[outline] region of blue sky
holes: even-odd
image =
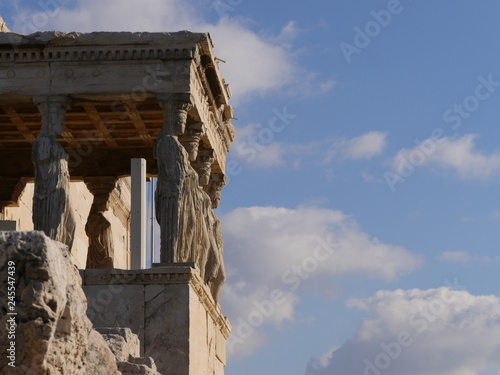
[[[14,32],[57,29],[65,31],[119,30],[138,31],[209,31],[213,38],[223,73],[232,88],[238,137],[229,154],[230,178],[217,211],[223,222],[228,276],[221,304],[233,323],[233,335],[228,345],[229,359],[225,374],[352,375],[364,374],[413,375],[500,375],[500,310],[498,280],[500,230],[500,136],[500,54],[498,46],[500,3],[457,0],[432,3],[407,0],[272,2],[240,0],[202,1],[56,0],[18,1],[0,4],[0,13]]]

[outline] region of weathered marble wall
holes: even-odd
[[[189,265],[180,264],[138,271],[108,270],[88,270],[82,271],[85,292],[89,302],[87,314],[95,326],[105,326],[128,327],[138,336],[142,344],[141,353],[153,358],[161,374],[204,375],[223,375],[226,361],[226,342],[230,329],[229,321],[222,315],[219,305],[214,301],[209,289],[203,282],[198,270]]]

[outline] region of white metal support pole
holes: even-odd
[[[131,202],[131,226],[130,230],[131,234],[131,269],[146,269],[146,160],[141,158],[137,158],[135,159],[131,159],[131,193],[132,197]]]

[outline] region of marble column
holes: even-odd
[[[32,160],[35,171],[35,188],[33,200],[33,221],[35,230],[42,230],[52,239],[66,244],[71,249],[74,238],[75,224],[73,213],[69,197],[69,187],[70,177],[68,167],[68,155],[62,146],[57,142],[56,138],[61,135],[63,129],[66,110],[69,106],[69,98],[65,96],[45,96],[33,98],[34,103],[38,106],[41,116],[41,129],[33,145],[32,152]]]

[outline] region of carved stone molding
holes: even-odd
[[[59,48],[55,46],[48,51],[35,48],[31,49],[30,53],[26,53],[27,48],[23,49],[23,53],[17,52],[0,52],[0,62],[8,62],[12,61],[21,62],[57,62],[108,61],[150,60],[167,59],[171,60],[176,59],[183,60],[192,58],[195,53],[195,48],[184,48],[180,49],[168,48],[149,48],[129,46],[129,47],[122,46],[116,47],[111,50],[105,46],[101,48],[97,46],[80,46],[73,48]]]

